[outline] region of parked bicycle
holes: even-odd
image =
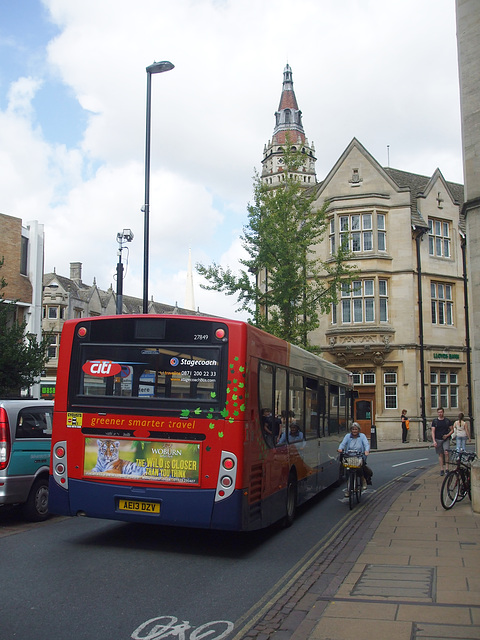
[[[443,508],[447,510],[452,508],[456,502],[460,502],[468,495],[471,501],[471,464],[477,457],[475,453],[463,451],[449,450],[449,464],[455,464],[454,468],[448,471],[443,481],[441,489],[441,503]]]
[[[340,454],[341,463],[345,471],[346,481],[346,495],[348,494],[350,510],[352,509],[355,501],[360,504],[362,489],[364,456],[356,451],[347,451],[347,452]]]

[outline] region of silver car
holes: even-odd
[[[36,400],[0,400],[0,505],[20,504],[25,518],[32,521],[41,521],[48,517],[48,493],[49,467],[53,410],[54,401]]]

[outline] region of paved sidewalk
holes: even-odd
[[[473,513],[468,498],[447,511],[442,508],[439,497],[442,479],[436,467],[424,473],[394,502],[337,592],[322,611],[311,632],[302,640],[358,640],[473,639],[480,639],[480,516]],[[315,620],[315,604],[308,615]]]
[[[248,631],[244,631],[240,637],[251,640],[480,640],[480,515],[473,513],[468,498],[446,512],[439,501],[442,480],[437,464],[427,470],[421,469],[398,479],[353,510],[351,523],[329,541],[311,564]],[[428,447],[428,443],[404,444],[379,442],[378,451],[406,447]]]
[[[399,440],[383,440],[378,442],[376,448],[372,448],[371,451],[372,453],[376,451],[396,450],[405,449],[431,449],[432,454],[434,454],[434,448],[432,442],[422,442],[415,440],[410,440],[406,443],[402,443],[399,437]],[[469,444],[468,447],[469,449],[473,448],[473,445]]]

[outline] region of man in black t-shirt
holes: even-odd
[[[439,458],[439,462],[441,470],[440,475],[444,476],[445,468],[445,464],[448,463],[448,449],[450,441],[450,437],[453,432],[452,422],[444,416],[444,409],[440,407],[437,411],[438,417],[432,421],[432,437],[435,448]]]

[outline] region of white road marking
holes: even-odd
[[[392,465],[392,468],[397,467],[404,465],[411,464],[419,462],[428,460],[428,458],[421,458],[423,459],[418,459]]]

